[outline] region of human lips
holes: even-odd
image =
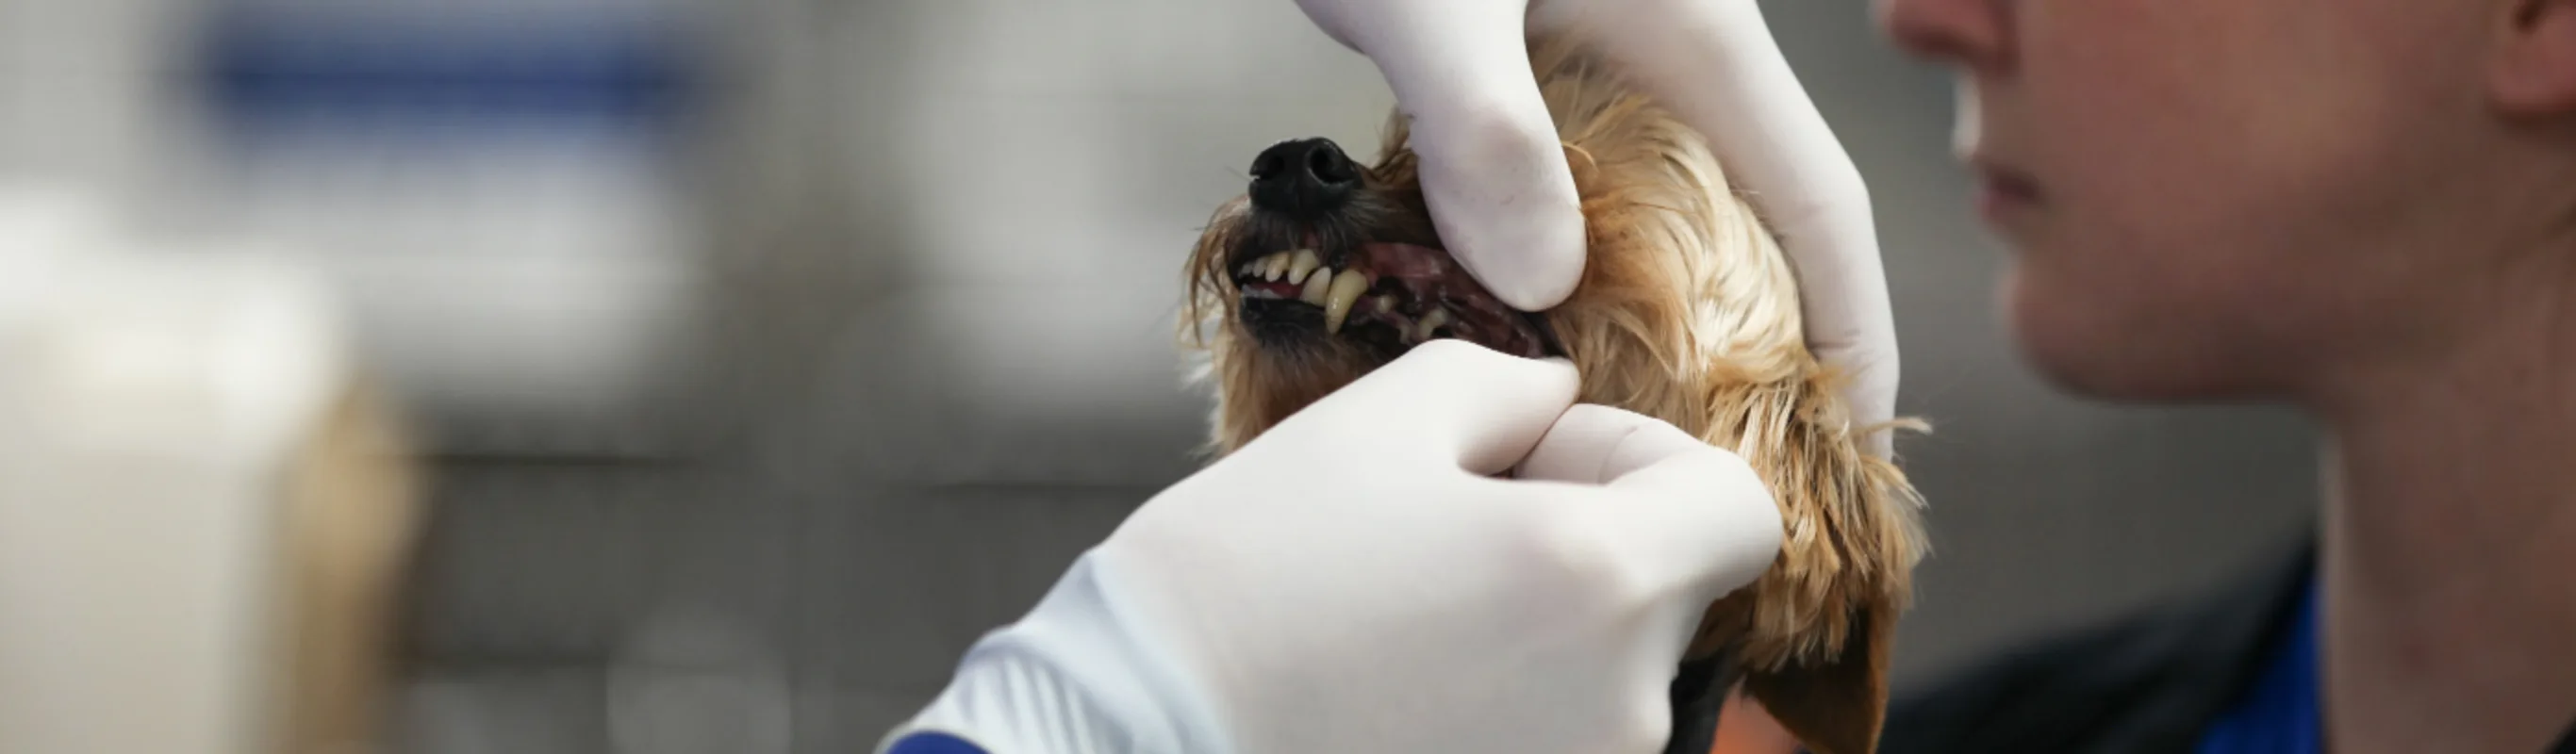
[[[1980,213],[1989,223],[2004,224],[2014,217],[2036,209],[2043,204],[2044,195],[2040,186],[2027,172],[1992,160],[1977,159],[1971,161],[1979,180],[1978,205]]]

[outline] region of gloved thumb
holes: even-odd
[[[1900,375],[1896,332],[1867,184],[1769,31],[1760,4],[1753,2],[1693,2],[1648,0],[1640,3],[1584,3],[1579,18],[1562,12],[1549,16],[1551,24],[1584,23],[1619,42],[1606,48],[1649,91],[1703,134],[1735,183],[1748,194],[1795,267],[1807,338],[1818,358],[1850,379],[1844,391],[1855,427],[1876,425],[1893,419]],[[1866,437],[1865,449],[1883,458],[1890,453],[1890,433],[1881,430]]]
[[[1559,137],[1532,74],[1525,33],[1525,3],[1488,0],[1427,0],[1402,4],[1370,0],[1302,0],[1312,17],[1342,22],[1367,12],[1370,23],[1327,23],[1337,38],[1368,56],[1380,68],[1409,122],[1427,207],[1446,248],[1481,283],[1506,304],[1525,311],[1542,311],[1563,302],[1578,284],[1585,262],[1585,234],[1578,196]]]
[[[1755,579],[1774,561],[1782,540],[1782,518],[1768,488],[1741,456],[1707,444],[1660,420],[1619,409],[1587,404],[1572,407],[1555,422],[1519,467],[1521,479],[1596,486],[1600,494],[1582,502],[1587,507],[1579,516],[1597,524],[1589,529],[1616,539],[1606,545],[1634,563],[1645,584],[1682,588],[1690,604],[1705,604]]]

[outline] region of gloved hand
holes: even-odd
[[[1453,339],[1430,342],[1288,419],[1258,440],[1146,502],[1115,534],[1084,556],[1030,615],[978,642],[941,698],[891,738],[942,730],[997,753],[1656,752],[1670,730],[1668,687],[1704,606],[1761,574],[1777,554],[1783,526],[1767,488],[1740,459],[1650,418],[1598,406],[1573,406],[1577,376],[1566,363],[1517,359]],[[918,739],[890,751],[955,751]]]
[[[1528,32],[1576,30],[1597,41],[1646,88],[1704,135],[1778,236],[1799,273],[1808,339],[1819,358],[1852,376],[1845,394],[1857,427],[1892,419],[1899,376],[1895,330],[1866,185],[1775,45],[1755,0],[1297,0],[1308,16],[1335,40],[1369,57],[1381,70],[1411,122],[1426,200],[1439,233],[1465,268],[1506,303],[1529,312],[1554,307],[1572,293],[1584,266],[1584,235],[1574,185],[1531,72],[1525,41]],[[1868,447],[1883,456],[1888,452],[1888,433],[1877,432]]]

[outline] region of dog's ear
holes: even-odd
[[[1888,700],[1887,668],[1898,609],[1892,605],[1868,605],[1850,616],[1851,630],[1839,654],[1827,659],[1790,666],[1775,672],[1752,672],[1745,678],[1745,690],[1784,728],[1815,754],[1868,754],[1876,750]]]
[[[1778,439],[1758,446],[1786,451],[1762,456],[1791,533],[1755,604],[1746,692],[1814,754],[1869,754],[1876,750],[1888,699],[1887,675],[1897,623],[1911,601],[1912,570],[1928,549],[1918,516],[1920,499],[1894,461],[1868,456],[1842,426],[1838,376],[1819,369],[1799,391],[1797,420],[1775,423]],[[1919,428],[1919,422],[1905,421],[1901,428]]]

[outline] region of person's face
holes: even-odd
[[[2016,263],[2003,292],[2009,321],[2025,353],[2052,377],[2079,390],[2125,398],[2233,397],[2291,389],[2310,369],[2403,322],[2414,288],[2439,262],[2419,250],[2442,242],[2429,218],[2445,214],[2479,141],[2483,47],[2499,6],[2489,0],[1881,0],[1887,32],[1910,50],[1961,70],[1960,147],[1983,181],[1982,210],[2016,250]]]

